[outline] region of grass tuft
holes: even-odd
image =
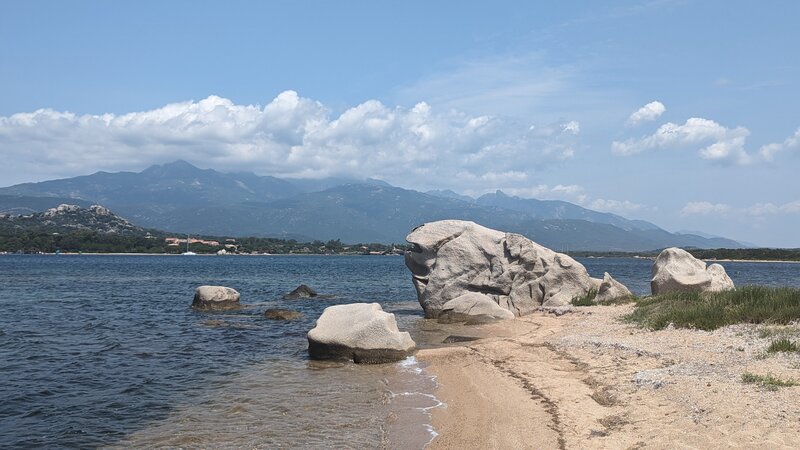
[[[682,292],[641,299],[637,302],[635,311],[626,317],[626,320],[654,330],[663,329],[671,323],[678,328],[693,328],[705,330],[712,330],[725,326],[738,323],[750,323],[787,324],[800,318],[800,289],[787,287],[775,288],[760,286],[745,286],[736,290],[711,293]]]
[[[771,374],[761,375],[746,372],[742,374],[741,381],[747,384],[756,384],[763,388],[771,391],[775,391],[782,387],[787,387],[800,386],[800,383],[793,379],[783,380],[775,377]]]
[[[772,341],[766,351],[769,353],[784,352],[796,352],[800,351],[800,347],[793,341],[787,338],[780,338]]]
[[[593,306],[597,304],[594,300],[597,294],[597,290],[592,288],[588,291],[586,295],[574,298],[570,301],[573,306]]]

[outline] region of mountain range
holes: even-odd
[[[521,233],[541,244],[558,250],[627,251],[653,250],[671,246],[710,248],[742,248],[742,244],[729,239],[688,234],[670,233],[649,222],[629,219],[613,214],[595,211],[564,201],[525,199],[507,195],[500,191],[474,199],[451,191],[430,191],[426,193],[396,187],[382,181],[367,179],[329,178],[314,180],[285,179],[248,173],[224,173],[211,169],[200,169],[183,160],[167,164],[152,166],[141,172],[99,172],[89,175],[0,188],[0,213],[41,211],[65,203],[82,205],[101,204],[140,226],[174,232],[221,236],[256,236],[303,240],[340,239],[344,242],[402,242],[411,229],[425,222],[443,219],[471,220],[492,228]]]

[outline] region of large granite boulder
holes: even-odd
[[[317,359],[351,359],[357,363],[379,363],[400,360],[414,352],[415,344],[409,334],[398,330],[394,314],[384,312],[378,303],[356,303],[328,307],[323,312],[313,329],[309,331],[307,336],[309,344],[308,350],[311,357]]]
[[[585,268],[569,256],[555,252],[520,235],[493,230],[468,221],[446,220],[424,224],[414,229],[405,239],[414,246],[411,251],[406,252],[406,264],[412,273],[412,279],[421,305],[429,319],[438,317],[446,303],[466,293],[477,292],[490,298],[501,307],[510,311],[516,316],[529,314],[541,306],[560,306],[569,304],[573,298],[585,296],[594,285]]]
[[[720,264],[714,264],[708,265],[704,262],[695,258],[689,253],[679,248],[672,247],[662,251],[656,259],[652,267],[651,291],[654,296],[674,292],[714,292],[735,289],[734,284]]]
[[[235,309],[239,307],[240,294],[234,289],[222,286],[213,286],[205,285],[197,288],[193,299],[192,308],[200,310],[222,310]]]
[[[605,272],[602,280],[597,288],[597,294],[595,297],[594,301],[598,303],[604,303],[615,300],[634,297],[629,289],[621,283],[611,277],[609,273]]]
[[[475,292],[468,292],[447,302],[443,306],[438,318],[439,323],[448,323],[465,322],[469,324],[486,323],[502,320],[512,319],[516,316],[507,309],[503,308],[487,295]]]

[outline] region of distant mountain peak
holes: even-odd
[[[184,176],[202,172],[205,170],[199,168],[184,160],[179,159],[169,163],[152,165],[141,172],[143,174],[157,174],[162,175],[167,174],[171,174]]]

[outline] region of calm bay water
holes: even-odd
[[[426,410],[438,404],[430,395],[434,384],[413,361],[373,366],[309,361],[305,335],[324,308],[337,303],[376,302],[397,315],[399,327],[410,331],[421,347],[437,345],[447,331],[426,326],[402,257],[253,256],[249,257],[113,256],[52,256],[0,255],[0,448],[141,446],[146,447],[377,447],[383,445],[423,446],[432,436],[424,425]],[[736,284],[800,285],[800,264],[772,263],[723,263]],[[648,293],[650,260],[600,258],[580,260],[595,278],[607,271],[638,294]],[[242,294],[243,310],[225,313],[198,313],[189,308],[196,285],[219,284],[234,287]],[[281,296],[303,282],[322,294],[336,295],[330,300],[281,300]],[[290,322],[266,321],[262,312],[273,306],[304,312],[304,319]]]

